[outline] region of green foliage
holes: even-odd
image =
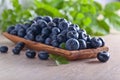
[[[26,9],[22,8],[21,4],[17,1],[19,0],[11,0],[13,7],[13,9],[5,9],[2,14],[2,17],[0,19],[0,29],[1,27],[3,31],[5,31],[7,27],[12,26],[10,25],[14,25],[18,23],[22,23],[26,21],[31,17],[32,17],[32,14],[31,14],[29,9]]]
[[[117,30],[120,30],[120,16],[118,16],[115,12],[120,9],[120,2],[115,2],[109,3],[103,8],[100,3],[93,1],[95,0],[34,0],[33,6],[29,7],[26,9],[20,4],[18,0],[11,0],[11,1],[13,8],[14,9],[6,9],[4,10],[0,19],[0,25],[3,31],[5,31],[8,26],[17,24],[18,23],[22,23],[27,20],[32,18],[33,17],[37,16],[35,15],[40,15],[44,16],[48,15],[54,17],[60,17],[65,18],[74,23],[77,24],[82,28],[86,30],[88,34],[93,35],[105,35],[110,33],[110,29],[111,25]],[[101,20],[97,19],[99,15],[103,15],[104,18]],[[66,4],[67,2],[67,6]]]

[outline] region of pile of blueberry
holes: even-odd
[[[22,38],[24,38],[28,40],[39,42],[47,45],[52,46],[59,48],[62,48],[68,50],[78,50],[94,48],[103,47],[105,44],[104,40],[102,38],[98,37],[92,37],[86,33],[86,31],[82,29],[77,25],[70,22],[63,18],[53,18],[49,16],[43,16],[45,17],[39,16],[37,17],[36,17],[32,20],[27,22],[27,23],[22,24],[18,24],[14,26],[9,27],[7,30],[8,33],[14,35],[18,36]],[[14,54],[19,54],[19,52],[23,49],[24,43],[18,43],[14,49],[12,50]],[[33,58],[30,56],[34,56],[36,55],[35,51],[31,50],[27,50],[26,52],[26,56],[30,58]],[[48,53],[47,55],[46,53],[48,52],[41,51],[40,53],[41,55],[37,55],[41,58],[39,59],[43,59],[43,57],[49,57]],[[104,53],[108,53],[106,52],[101,52]]]

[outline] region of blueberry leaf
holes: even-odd
[[[54,60],[55,60],[56,64],[57,65],[64,64],[68,64],[69,62],[67,59],[59,55],[54,54],[50,54],[50,58]]]

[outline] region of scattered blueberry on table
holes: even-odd
[[[8,47],[6,46],[0,46],[0,52],[3,53],[7,53],[8,51]]]
[[[35,58],[36,54],[37,53],[33,50],[27,50],[26,52],[26,56],[29,58]]]
[[[104,51],[100,52],[97,54],[97,59],[101,62],[107,62],[109,60],[110,56],[110,54],[108,52]]]

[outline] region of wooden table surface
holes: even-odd
[[[13,55],[12,51],[11,50],[15,45],[10,41],[1,35],[0,36],[0,45],[7,45],[9,48],[9,50],[7,54],[0,54],[0,80],[120,80],[120,33],[114,33],[116,34],[111,34],[104,37],[103,38],[105,39],[107,47],[108,45],[110,49],[109,51],[111,55],[110,60],[106,63],[101,63],[96,59],[88,59],[84,60],[72,61],[68,64],[64,65],[56,66],[54,62],[55,61],[50,60],[44,61],[40,60],[36,57],[35,59],[29,59],[24,55],[25,51],[22,51],[20,55]]]

